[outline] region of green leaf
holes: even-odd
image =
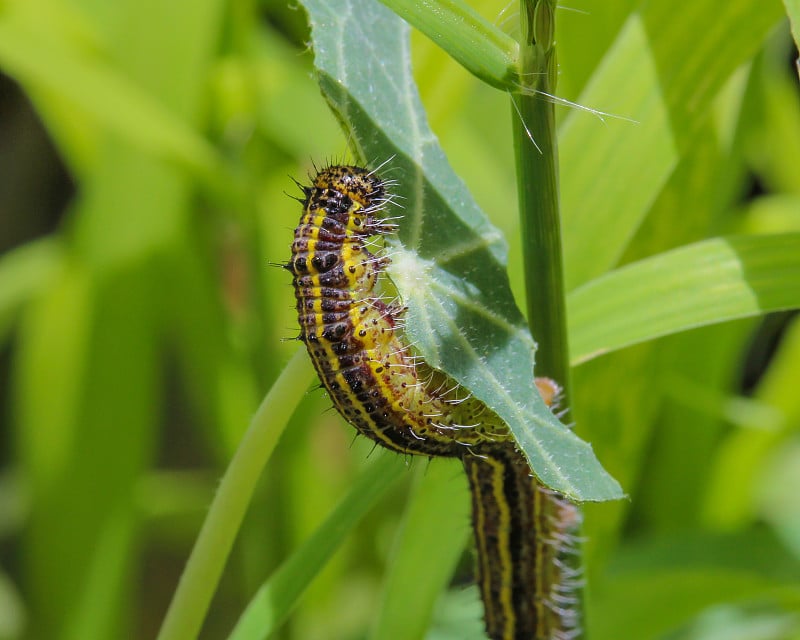
[[[291,555],[266,583],[262,585],[245,610],[230,636],[230,640],[251,640],[255,638],[266,638],[285,620],[306,588],[319,573],[356,524],[391,484],[400,477],[405,468],[402,457],[384,453],[353,483],[347,494],[326,520],[302,546]]]
[[[773,585],[758,576],[740,572],[705,568],[699,569],[666,570],[617,579],[612,594],[599,598],[586,616],[591,622],[592,637],[620,640],[639,640],[643,638],[660,638],[678,623],[687,621],[705,608],[721,602],[757,601],[767,598],[800,600],[800,593],[796,588]]]
[[[763,473],[757,499],[759,514],[771,525],[787,547],[793,551],[796,557],[800,557],[800,496],[795,488],[800,485],[800,439],[796,437],[777,448],[763,467]]]
[[[780,470],[796,448],[791,439],[800,424],[800,397],[797,393],[797,363],[800,359],[800,316],[797,316],[783,334],[766,370],[749,399],[761,413],[737,411],[737,417],[744,428],[729,431],[719,443],[712,460],[706,462],[708,476],[703,497],[704,508],[703,521],[714,527],[726,530],[754,520],[759,514],[779,531],[793,519],[800,520],[800,511],[793,510],[789,502],[777,500],[768,508],[765,503],[759,510],[757,504],[781,494],[784,486],[792,491],[796,485],[779,480]],[[785,540],[796,552],[800,550],[800,538]]]
[[[575,364],[629,345],[691,328],[776,310],[800,307],[800,233],[774,236],[748,236],[713,239],[678,249],[629,265],[595,280],[575,291],[568,298],[571,342]]]
[[[398,182],[396,193],[403,198],[399,239],[390,249],[394,262],[389,271],[407,308],[408,337],[432,366],[444,370],[478,397],[507,422],[541,482],[576,500],[606,500],[622,497],[620,486],[603,469],[589,446],[561,424],[544,404],[533,384],[534,344],[512,297],[505,271],[507,248],[498,231],[489,223],[447,161],[428,125],[411,74],[407,25],[383,7],[367,0],[352,0],[335,5],[315,0],[307,2],[321,88],[342,122],[351,130],[351,140],[358,156],[373,165],[390,160],[380,173]]]
[[[218,169],[219,159],[213,147],[187,124],[168,109],[152,94],[144,90],[98,56],[89,54],[64,37],[54,37],[53,32],[43,31],[38,23],[26,14],[18,16],[12,11],[0,12],[0,62],[5,70],[21,83],[34,89],[45,90],[92,116],[98,122],[137,146],[159,155],[176,160],[204,174],[212,174]]]
[[[628,545],[612,564],[606,579],[597,583],[588,613],[591,637],[630,640],[665,637],[666,632],[687,621],[709,607],[724,603],[778,603],[796,612],[800,599],[800,590],[797,586],[798,561],[783,549],[770,534],[756,530],[733,535],[690,534],[646,541],[639,545]]]
[[[444,49],[449,55],[477,77],[491,85],[506,90],[514,89],[520,85],[517,73],[518,42],[483,18],[470,6],[460,0],[438,0],[422,3],[415,0],[380,0],[384,4],[425,34],[436,44]]]
[[[800,0],[783,0],[786,10],[790,20],[792,34],[797,48],[800,49]],[[798,58],[797,65],[798,75],[800,75],[800,58]]]
[[[470,585],[466,587],[459,586],[443,594],[437,603],[431,628],[424,636],[425,640],[486,640],[486,634],[482,623],[483,607],[477,585]]]
[[[4,341],[11,329],[14,320],[21,307],[44,286],[57,270],[61,259],[61,246],[51,238],[41,240],[29,243],[7,253],[0,258],[0,342]]]
[[[43,637],[51,637],[58,628],[65,638],[116,636],[119,613],[129,600],[129,578],[134,555],[131,551],[135,517],[130,497],[132,485],[150,459],[153,429],[160,406],[151,309],[142,283],[129,276],[104,286],[85,269],[67,263],[30,305],[21,325],[18,349],[15,417],[20,437],[21,467],[32,488],[30,527],[25,563],[28,578],[35,586],[29,597],[35,610],[47,612],[34,622]]]
[[[562,178],[561,188],[564,225],[565,274],[568,291],[614,267],[684,153],[694,144],[698,129],[709,116],[710,104],[728,77],[757,50],[781,16],[780,5],[776,0],[733,0],[723,3],[713,0],[698,0],[677,8],[670,0],[654,0],[632,15],[577,102],[630,118],[636,122],[610,121],[603,127],[595,119],[577,111],[568,116],[560,130]]]
[[[0,571],[0,638],[12,640],[16,638],[23,638],[26,619],[26,611],[23,599],[16,585],[4,571]]]

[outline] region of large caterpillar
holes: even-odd
[[[572,559],[581,514],[575,505],[537,483],[504,422],[481,402],[467,394],[445,374],[428,366],[405,345],[400,327],[403,307],[385,302],[380,296],[378,278],[389,262],[388,257],[372,255],[365,244],[371,236],[393,233],[397,227],[380,217],[390,199],[386,183],[374,173],[360,167],[332,165],[318,172],[311,185],[303,188],[303,214],[296,230],[288,270],[292,272],[301,336],[320,378],[338,410],[361,434],[398,453],[461,458],[472,491],[473,521],[477,553],[477,580],[484,604],[487,635],[493,640],[564,640],[579,636],[579,619],[574,593],[579,576]],[[536,381],[551,403],[558,389],[550,380]]]

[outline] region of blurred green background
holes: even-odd
[[[298,345],[289,276],[268,264],[285,260],[299,212],[290,175],[302,180],[314,162],[348,159],[346,140],[315,86],[304,12],[294,4],[248,1],[0,0],[0,434],[0,638],[154,638],[219,478],[259,402]],[[592,638],[800,638],[800,321],[790,312],[693,330],[592,360],[575,369],[575,419],[605,465],[622,483],[632,500],[586,508]],[[788,23],[776,13],[751,56],[729,77],[683,145],[621,263],[717,234],[800,231],[800,91]],[[202,638],[224,638],[259,584],[317,526],[364,467],[371,445],[354,439],[321,392],[309,392],[296,413],[265,472],[204,627]],[[515,292],[522,293],[508,97],[478,82],[427,41],[414,33],[415,72],[431,123],[454,165],[492,219],[511,240],[510,274]],[[280,636],[307,640],[363,638],[371,623],[411,481],[426,471],[418,464],[359,527],[312,586]],[[557,14],[561,96],[576,101],[639,1],[576,2]],[[455,590],[437,609],[438,637],[467,637],[449,617],[471,572],[468,552],[454,580]],[[471,3],[503,27],[517,15],[493,2]],[[618,114],[613,93],[591,107]],[[687,37],[687,56],[708,25]],[[583,114],[592,127],[612,126]]]

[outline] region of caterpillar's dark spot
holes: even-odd
[[[332,351],[338,355],[343,355],[347,354],[350,348],[349,344],[345,342],[339,342],[332,345]]]

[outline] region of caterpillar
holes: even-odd
[[[369,170],[355,166],[331,165],[317,172],[309,186],[301,185],[303,210],[291,248],[292,259],[284,266],[292,273],[300,331],[299,339],[304,342],[321,382],[340,414],[361,434],[384,447],[402,454],[459,458],[465,467],[472,498],[472,521],[476,544],[477,580],[484,606],[485,631],[492,640],[566,640],[578,637],[581,630],[575,593],[581,573],[575,568],[576,532],[580,524],[580,512],[575,505],[537,482],[505,423],[480,401],[470,395],[444,373],[427,365],[404,341],[402,326],[403,305],[386,301],[381,297],[379,278],[391,259],[368,251],[369,238],[394,233],[398,227],[381,215],[392,199],[388,183]],[[553,404],[559,391],[556,384],[544,378],[536,381],[548,404]]]

